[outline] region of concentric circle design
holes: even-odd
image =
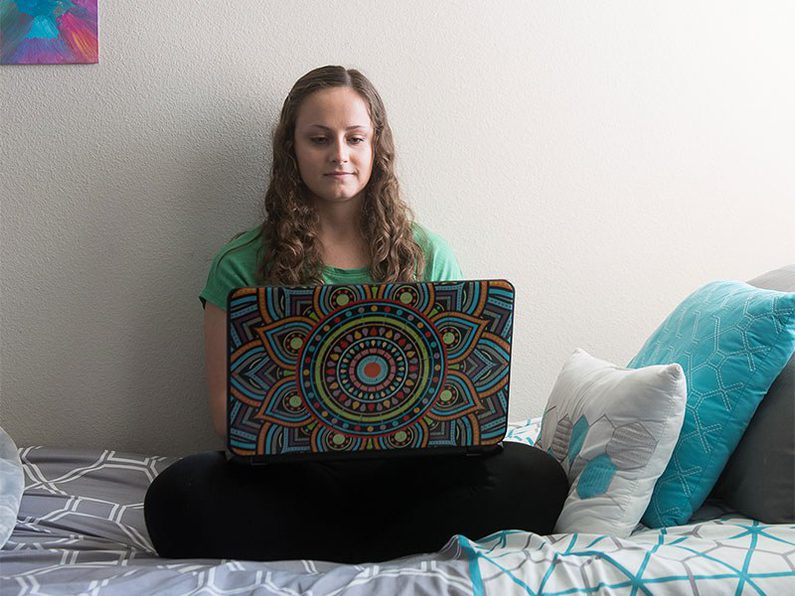
[[[303,334],[297,331],[295,331],[284,335],[282,348],[288,353],[292,355],[298,355],[303,344]]]
[[[459,328],[452,326],[445,326],[438,331],[440,331],[440,335],[445,346],[449,349],[454,349],[458,347],[462,340],[461,330]]]
[[[294,392],[287,392],[282,399],[282,406],[287,413],[296,414],[301,412],[303,408],[303,401],[301,397]]]
[[[395,432],[415,422],[432,407],[445,383],[446,374],[442,341],[432,323],[421,313],[398,301],[384,301],[377,304],[355,304],[338,309],[320,321],[306,338],[297,368],[299,390],[306,405],[328,428],[344,435],[372,436]]]
[[[352,437],[332,430],[324,429],[320,429],[315,434],[315,446],[318,451],[334,452],[335,451],[348,451],[361,446],[361,439]]]
[[[398,283],[390,286],[385,290],[384,298],[414,309],[420,312],[429,312],[434,301],[434,291],[432,286],[425,284]]]
[[[418,425],[401,429],[389,435],[384,436],[379,439],[379,446],[383,449],[396,449],[410,447],[415,447],[422,444],[423,434],[423,429]]]
[[[355,377],[360,378],[363,385],[380,386],[390,373],[395,371],[394,363],[390,361],[382,355],[377,353],[366,354],[364,350],[358,354],[355,373]]]
[[[316,302],[314,310],[322,312],[331,312],[348,305],[362,300],[366,298],[363,288],[358,286],[348,286],[322,285],[315,295]]]

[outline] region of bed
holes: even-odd
[[[377,564],[343,565],[311,560],[268,563],[232,560],[167,560],[156,556],[145,529],[142,504],[147,485],[175,459],[114,451],[26,447],[19,450],[25,473],[25,490],[15,529],[0,555],[0,593],[21,595],[80,594],[285,594],[588,594],[608,591],[617,594],[795,594],[795,525],[767,525],[736,514],[715,502],[707,502],[688,524],[656,530],[639,527],[626,539],[594,534],[558,534],[543,536],[508,529],[478,540],[456,535],[440,551]],[[506,439],[532,444],[539,433],[540,417],[512,425]]]

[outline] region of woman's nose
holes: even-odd
[[[348,161],[349,153],[349,149],[345,142],[337,141],[334,147],[334,150],[332,156],[332,161],[335,163],[344,163]]]

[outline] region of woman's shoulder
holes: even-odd
[[[261,226],[256,227],[239,233],[218,249],[213,258],[212,268],[227,266],[231,264],[241,264],[247,266],[257,261],[262,247]]]
[[[262,246],[261,233],[262,227],[259,225],[255,227],[237,234],[230,240],[222,246],[216,255],[223,255],[229,253],[251,251],[256,252]]]
[[[206,286],[199,296],[204,301],[209,301],[225,309],[226,296],[231,288],[256,285],[259,255],[262,247],[261,230],[261,225],[236,235],[218,250],[212,260]]]
[[[449,245],[443,237],[425,226],[415,222],[412,225],[412,231],[414,239],[420,246],[426,255],[433,252],[436,247],[441,246],[449,247]]]
[[[415,222],[412,225],[413,237],[422,249],[426,260],[426,264],[424,277],[426,281],[445,281],[462,279],[463,275],[452,248],[445,238],[426,227]]]

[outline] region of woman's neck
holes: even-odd
[[[321,231],[328,232],[338,235],[347,235],[360,234],[359,222],[360,222],[362,210],[362,202],[359,196],[352,199],[337,203],[327,201],[315,200],[315,209],[320,219],[320,225]]]
[[[361,208],[359,202],[350,201],[334,205],[325,204],[317,206],[320,219],[320,236],[323,260],[326,265],[346,269],[369,267],[370,255],[361,232],[360,220],[361,214]]]

